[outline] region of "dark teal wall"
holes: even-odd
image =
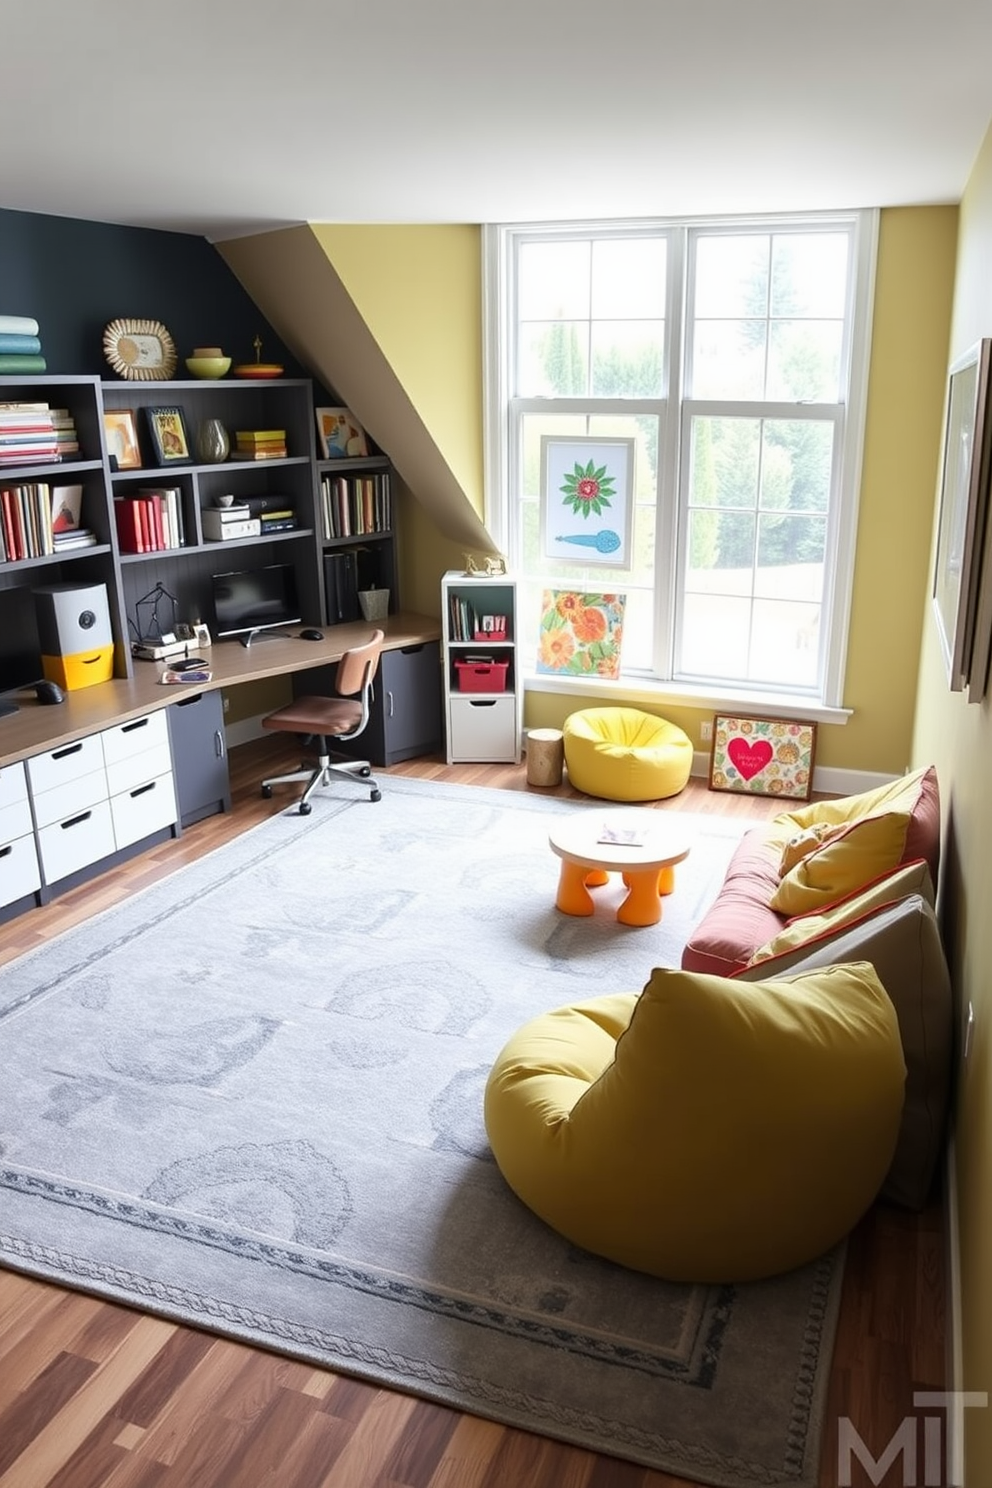
[[[116,318],[146,318],[162,322],[175,342],[179,360],[176,377],[188,376],[182,360],[198,345],[219,345],[238,362],[255,360],[254,337],[262,336],[262,360],[284,364],[288,375],[310,375],[293,358],[209,242],[196,236],[0,209],[0,314],[31,316],[39,322],[42,347],[49,373],[115,375],[103,357],[103,327]]]

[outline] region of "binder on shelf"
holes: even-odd
[[[325,554],[324,562],[326,613],[328,624],[344,623],[361,619],[361,612],[358,596],[357,554],[352,550]]]

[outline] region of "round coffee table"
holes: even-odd
[[[549,845],[561,861],[556,907],[565,914],[584,917],[594,913],[594,902],[587,889],[607,883],[611,871],[620,873],[629,892],[616,913],[618,922],[639,927],[657,924],[662,917],[661,897],[673,891],[675,865],[687,858],[691,846],[676,819],[651,809],[631,811],[586,811],[562,820],[549,834]]]

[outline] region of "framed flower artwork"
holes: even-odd
[[[626,438],[542,436],[541,445],[540,541],[542,557],[550,562],[577,567],[595,566],[625,569],[630,568],[633,507],[633,481],[635,440]]]
[[[537,673],[615,679],[620,675],[620,657],[626,596],[622,594],[587,593],[574,590],[547,590],[543,592],[536,664]]]
[[[816,733],[816,724],[808,722],[717,713],[713,720],[713,741],[710,765],[709,789],[808,801],[812,791]]]

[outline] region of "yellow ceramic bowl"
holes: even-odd
[[[196,377],[207,379],[216,379],[224,376],[231,367],[231,356],[223,356],[199,357],[195,356],[186,359],[185,366]]]

